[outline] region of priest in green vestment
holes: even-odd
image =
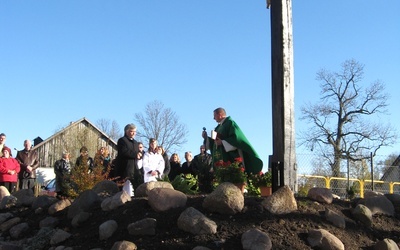
[[[207,136],[207,132],[204,130],[202,135],[205,140],[206,149],[210,149],[212,155],[213,165],[217,162],[221,160],[225,162],[233,162],[239,157],[243,159],[244,166],[247,173],[252,173],[257,174],[263,169],[263,163],[262,161],[247,139],[242,131],[236,123],[230,116],[226,116],[226,111],[222,108],[218,108],[214,110],[214,118],[218,124],[210,137]]]

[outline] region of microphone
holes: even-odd
[[[204,126],[203,129],[203,135],[202,135],[204,139],[203,142],[204,147],[206,148],[206,144],[207,136],[206,128]],[[206,133],[206,137],[204,137],[204,133]]]

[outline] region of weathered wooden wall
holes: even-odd
[[[70,159],[74,164],[76,159],[79,155],[79,151],[82,146],[86,146],[89,152],[89,156],[93,157],[99,148],[103,146],[107,147],[110,153],[111,158],[114,159],[117,153],[117,147],[116,143],[100,131],[92,124],[84,118],[76,122],[72,123],[67,127],[59,132],[40,143],[34,147],[38,154],[40,162],[40,167],[53,167],[55,161],[61,158],[64,151],[70,152]]]

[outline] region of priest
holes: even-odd
[[[216,128],[212,132],[210,138],[204,130],[202,134],[206,148],[210,150],[212,155],[213,167],[216,162],[220,161],[229,162],[227,161],[233,162],[239,157],[243,159],[244,166],[246,172],[256,174],[260,172],[264,166],[262,161],[247,139],[242,131],[236,123],[230,116],[226,116],[226,111],[222,108],[218,108],[214,110],[214,119],[218,124]]]

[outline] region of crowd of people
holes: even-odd
[[[12,152],[10,148],[6,146],[6,136],[3,132],[0,135],[0,151],[1,149],[0,157],[0,186],[4,186],[11,193],[17,190],[17,184],[19,183],[18,189],[33,189],[35,184],[36,176],[36,170],[39,166],[39,162],[38,157],[36,152],[32,150],[32,144],[30,140],[24,140],[24,150],[18,151],[15,158],[12,157]]]
[[[223,108],[218,108],[213,112],[214,119],[218,124],[212,135],[208,136],[206,131],[202,132],[203,142],[200,146],[200,152],[193,157],[191,151],[185,152],[185,162],[181,163],[179,155],[175,152],[169,157],[165,149],[158,142],[156,138],[149,138],[147,151],[143,143],[135,140],[137,129],[134,124],[129,124],[124,127],[124,135],[118,140],[117,145],[118,155],[112,160],[106,147],[102,147],[98,150],[93,158],[88,155],[88,150],[84,145],[80,150],[80,154],[75,163],[75,167],[84,164],[88,166],[89,171],[93,171],[94,166],[101,166],[104,173],[108,171],[109,177],[121,181],[129,181],[135,190],[142,183],[168,178],[171,182],[178,176],[190,174],[197,177],[199,190],[206,193],[211,192],[213,188],[212,184],[214,177],[213,165],[216,161],[233,161],[237,156],[243,159],[246,172],[258,173],[262,168],[262,162],[236,123],[228,116]],[[0,185],[5,186],[11,193],[15,191],[18,181],[20,189],[33,189],[36,178],[36,170],[39,165],[39,159],[29,140],[24,140],[24,149],[18,152],[16,157],[12,159],[11,150],[5,144],[6,136],[3,132],[0,136]],[[58,197],[63,198],[67,197],[68,182],[66,178],[72,169],[69,152],[63,152],[62,157],[54,163],[54,172],[56,176],[56,191]],[[211,154],[206,151],[210,150]]]
[[[193,158],[191,152],[185,152],[185,162],[181,163],[178,153],[173,153],[169,158],[168,154],[162,146],[158,145],[158,141],[154,138],[150,138],[147,150],[144,150],[144,146],[142,142],[138,142],[134,139],[138,128],[133,124],[127,124],[124,129],[124,136],[119,139],[117,143],[118,154],[113,165],[115,168],[115,175],[124,180],[128,180],[132,183],[133,188],[137,188],[140,184],[167,178],[172,181],[181,174],[186,175],[190,174],[199,178],[200,183],[202,180],[203,173],[208,173],[208,177],[211,181],[210,175],[212,175],[211,159],[211,155],[206,152],[204,144],[200,146],[200,154]]]
[[[198,178],[198,186],[201,192],[211,192],[214,175],[213,167],[215,163],[221,161],[228,162],[232,162],[239,157],[243,160],[243,165],[247,173],[259,173],[262,169],[263,163],[235,121],[226,115],[226,110],[222,108],[218,108],[213,111],[214,119],[218,124],[214,131],[213,135],[209,136],[206,131],[202,131],[203,143],[200,147],[200,153],[194,156],[190,151],[185,152],[185,161],[182,165],[178,154],[173,153],[170,158],[164,148],[160,146],[155,138],[149,139],[149,146],[147,151],[143,151],[143,144],[135,140],[137,129],[134,124],[129,124],[124,127],[124,136],[118,140],[118,154],[115,163],[117,175],[124,179],[130,180],[134,189],[143,182],[155,181],[167,177],[171,181],[181,174],[186,175],[190,174]],[[210,150],[211,154],[206,151]]]

